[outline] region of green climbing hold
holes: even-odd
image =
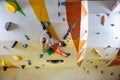
[[[50,55],[48,56],[52,55],[53,51],[53,49],[52,48],[48,48],[45,52],[46,52],[46,54]]]
[[[26,16],[26,15],[22,9],[19,5],[17,1],[15,0],[4,0],[8,3],[11,2],[15,2],[17,6],[17,10],[23,15]]]

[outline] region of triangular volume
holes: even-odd
[[[21,68],[24,69],[26,65],[21,65]]]
[[[33,8],[34,13],[35,13],[37,18],[39,21],[40,23],[41,21],[45,23],[49,21],[50,22],[49,16],[47,10],[45,3],[45,0],[29,0],[30,3],[32,8]],[[49,27],[45,26],[45,27],[49,33],[50,33],[52,37],[56,39],[57,41],[61,41],[60,40],[55,30],[54,29],[53,25],[51,25],[53,24],[49,25]],[[39,6],[39,4],[40,4],[40,5]]]
[[[3,70],[6,71],[8,67],[7,66],[3,66]]]
[[[120,65],[120,60],[116,60],[116,59],[112,61],[108,66],[108,67]]]
[[[115,58],[108,66],[110,67],[111,66],[115,66],[120,65],[120,48]]]

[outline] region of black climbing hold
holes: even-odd
[[[66,33],[63,38],[64,39],[66,39],[67,38],[69,34],[75,26],[76,22],[77,21],[73,21]]]
[[[39,66],[35,66],[36,70],[37,69],[41,68]]]
[[[60,6],[60,2],[58,2],[58,6]]]
[[[67,44],[63,41],[59,42],[61,43],[61,47],[65,47],[66,45]]]
[[[90,63],[92,64],[94,62],[91,61]]]
[[[27,36],[29,35],[25,35],[25,37],[28,41],[29,40],[31,39]]]
[[[43,30],[47,30],[43,22],[41,20],[40,24],[41,23]],[[51,33],[50,35],[49,31],[47,31],[47,36],[48,34],[49,38],[52,38]]]
[[[18,42],[16,41],[15,41],[11,44],[11,48],[14,48]]]
[[[60,16],[60,12],[58,12],[58,18]]]
[[[26,65],[21,65],[21,68],[24,69]]]
[[[63,60],[60,59],[56,60],[46,60],[47,62],[55,64],[59,63],[63,63],[65,61]]]
[[[111,24],[111,26],[115,26],[115,24]]]
[[[112,75],[115,73],[110,73],[112,77]]]
[[[71,54],[70,53],[66,53],[67,56],[66,57],[70,56]]]
[[[95,66],[96,70],[98,67],[99,66]]]
[[[105,72],[101,71],[101,75],[102,74]]]
[[[3,70],[6,71],[8,67],[7,66],[3,66]]]
[[[86,72],[89,73],[89,71]]]
[[[13,22],[6,22],[5,25],[5,29],[8,31],[12,23]]]
[[[28,65],[32,65],[31,60],[27,60]]]

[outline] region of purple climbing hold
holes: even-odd
[[[65,21],[65,18],[63,18],[63,21]]]

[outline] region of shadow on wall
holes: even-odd
[[[117,0],[98,0],[96,1],[88,1],[88,8],[90,13],[110,13],[112,10],[113,5],[115,4]]]

